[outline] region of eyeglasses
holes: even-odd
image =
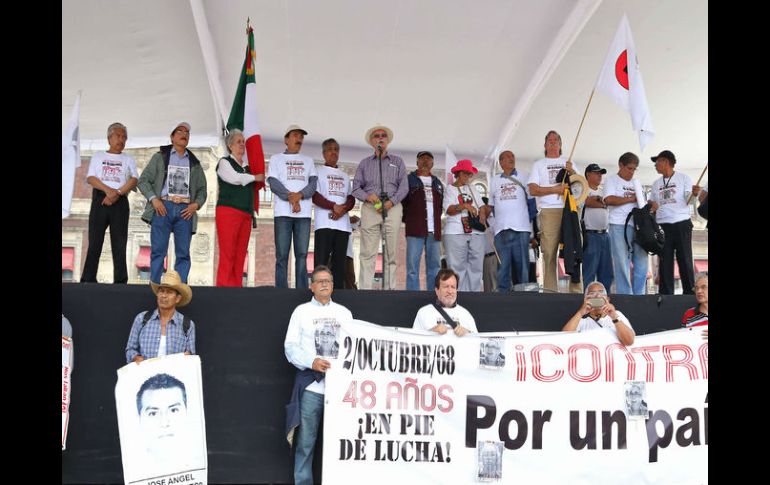
[[[313,283],[317,283],[323,285],[327,285],[332,283],[333,282],[329,279],[319,279],[314,281],[313,282]]]
[[[190,132],[190,131],[185,129],[179,128],[178,127],[175,131],[175,133],[178,132],[185,133],[189,134]]]
[[[388,138],[388,135],[384,133],[380,134],[374,134],[370,137],[373,138]]]
[[[595,297],[607,295],[606,294],[604,291],[591,291],[593,292],[588,292],[587,295],[589,297]]]

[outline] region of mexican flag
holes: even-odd
[[[256,103],[255,64],[255,58],[253,30],[249,24],[247,31],[248,43],[244,62],[238,85],[227,124],[228,131],[236,128],[243,131],[246,144],[246,150],[245,157],[248,162],[250,171],[253,175],[265,173],[265,164]],[[257,213],[259,208],[259,190],[264,188],[264,182],[256,182],[254,206]]]

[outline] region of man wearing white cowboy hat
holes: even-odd
[[[359,164],[352,185],[352,195],[363,202],[361,210],[361,226],[360,283],[362,289],[372,289],[376,258],[383,229],[385,231],[387,251],[384,250],[387,262],[387,268],[383,268],[383,272],[387,271],[388,289],[395,289],[396,279],[396,258],[398,247],[398,236],[403,214],[401,201],[405,198],[408,192],[408,184],[406,168],[401,157],[388,153],[388,146],[393,140],[393,131],[384,125],[377,125],[366,131],[365,140],[374,150],[373,155],[363,159]],[[386,213],[384,228],[381,228],[383,209]],[[384,191],[387,200],[381,200],[381,195]]]
[[[190,250],[191,239],[197,228],[197,212],[205,203],[207,196],[207,186],[205,174],[200,162],[194,154],[186,149],[189,142],[191,126],[186,121],[174,124],[170,136],[172,145],[161,146],[159,151],[155,153],[141,174],[137,186],[148,201],[141,219],[151,225],[151,282],[160,282],[163,271],[163,262],[167,255],[170,236],[173,231],[176,257],[174,268],[179,274],[183,282],[187,282],[188,275],[191,267]]]
[[[139,313],[134,320],[125,351],[127,363],[140,362],[146,359],[177,353],[195,354],[195,327],[192,321],[176,310],[177,307],[183,307],[191,301],[192,291],[188,285],[182,282],[179,274],[172,270],[165,273],[161,278],[160,284],[151,283],[152,290],[157,296],[157,309]]]

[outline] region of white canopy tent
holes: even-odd
[[[82,150],[105,148],[106,126],[117,120],[129,126],[128,148],[166,145],[173,124],[184,119],[192,124],[191,146],[215,146],[232,102],[245,51],[247,16],[254,27],[258,105],[266,154],[283,150],[283,129],[295,121],[309,131],[302,151],[320,160],[320,142],[330,136],[341,142],[343,162],[357,161],[369,152],[363,133],[376,122],[388,125],[395,132],[391,150],[413,167],[417,150],[433,150],[440,168],[446,143],[459,156],[487,166],[500,149],[512,149],[523,168],[542,156],[544,134],[553,128],[561,133],[568,154],[587,101],[623,12],[629,15],[656,135],[642,154],[628,114],[598,92],[595,96],[573,158],[582,166],[592,161],[612,170],[620,154],[630,150],[643,158],[638,175],[647,184],[657,177],[648,157],[668,148],[677,155],[677,167],[696,179],[708,158],[708,52],[707,3],[700,0],[518,0],[392,0],[388,2],[364,0],[228,0],[71,0],[62,2],[62,128],[67,123],[77,90],[82,89],[80,132]]]

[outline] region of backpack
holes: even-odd
[[[144,314],[141,327],[139,333],[140,334],[151,317],[154,311],[155,310],[147,310]],[[183,319],[183,332],[186,336],[190,328],[190,318],[184,314]]]
[[[633,208],[627,217],[624,228],[628,226],[630,220],[633,216],[634,232],[634,242],[643,248],[647,253],[661,255],[663,251],[665,236],[664,232],[656,221],[654,215],[650,213],[650,206],[646,205],[641,208]],[[626,230],[624,229],[624,238],[629,252],[632,253],[634,248],[629,243]]]
[[[700,204],[698,207],[697,211],[700,216],[705,219],[708,220],[708,193],[707,193],[705,198],[704,199]]]

